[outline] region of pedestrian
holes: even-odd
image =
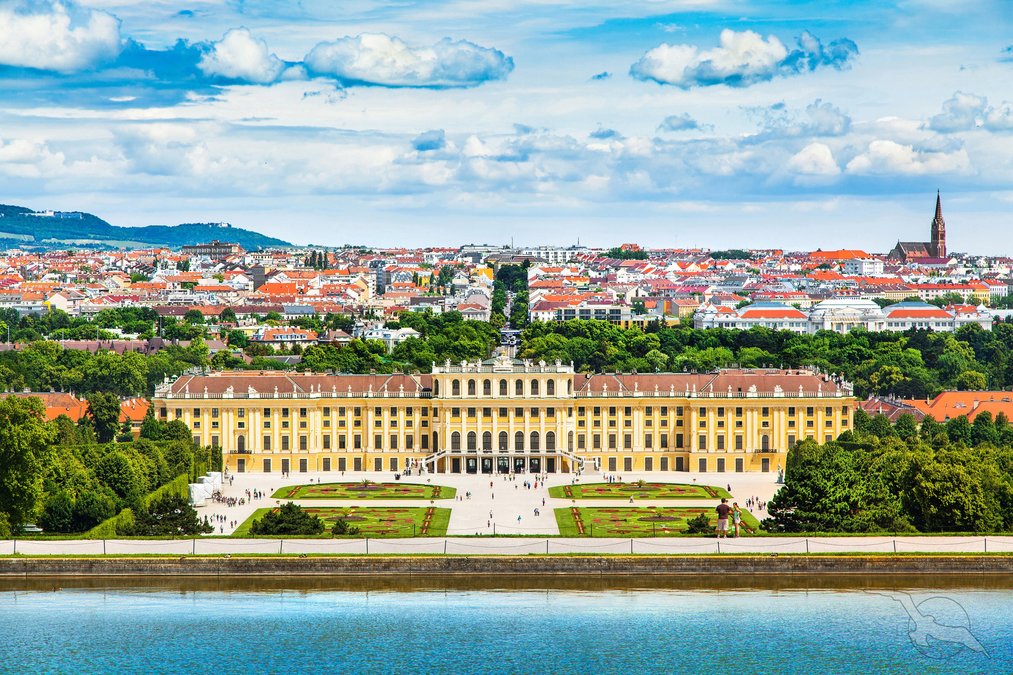
[[[738,538],[740,535],[740,527],[750,533],[752,532],[742,523],[742,513],[737,503],[733,503],[732,510],[732,519],[734,531],[734,537]]]
[[[728,531],[728,520],[731,507],[728,506],[726,498],[722,498],[720,504],[716,507],[717,519],[716,533],[718,538],[725,538]]]

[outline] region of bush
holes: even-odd
[[[686,533],[698,535],[703,534],[710,534],[714,532],[714,527],[711,523],[706,514],[701,513],[700,515],[687,521],[687,526]]]
[[[177,495],[167,494],[155,500],[148,506],[142,506],[135,511],[133,524],[122,528],[116,533],[129,536],[173,536],[210,533],[213,529],[210,525],[198,518],[197,512],[190,504],[188,499]]]
[[[360,531],[359,527],[350,526],[346,520],[342,518],[338,518],[331,530],[332,535],[358,535]]]
[[[298,505],[292,502],[287,502],[278,509],[269,511],[263,518],[253,521],[249,531],[253,535],[312,535],[321,534],[324,530],[324,524],[321,519],[306,512]]]

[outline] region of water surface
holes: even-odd
[[[0,583],[0,672],[107,672],[412,673],[476,673],[793,672],[1011,672],[1012,592],[1008,577],[940,580],[927,589],[924,582],[886,577],[848,585],[842,580],[712,580],[695,578],[636,580],[577,579],[423,580],[414,579],[210,580],[21,580]],[[914,643],[904,599],[921,612],[934,611],[941,625],[965,626],[987,655],[953,642],[929,640],[927,646]]]

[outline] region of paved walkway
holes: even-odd
[[[448,535],[559,535],[553,509],[572,505],[570,499],[549,498],[549,487],[570,484],[575,481],[582,483],[604,483],[602,474],[575,476],[571,474],[548,474],[545,483],[535,474],[501,475],[426,474],[401,478],[402,482],[436,484],[454,487],[460,500],[434,500],[434,506],[452,509]],[[630,473],[620,476],[625,483],[635,481],[693,483],[728,488],[742,507],[748,496],[767,502],[777,489],[773,474]],[[367,479],[376,482],[394,482],[393,473],[340,473],[298,473],[283,479],[277,474],[234,474],[232,484],[225,484],[223,496],[246,499],[246,490],[259,490],[270,496],[281,487],[322,482],[355,482]],[[216,534],[230,534],[256,510],[289,501],[266,498],[231,507],[211,502],[197,510],[202,515],[225,515],[226,524],[215,523]],[[429,500],[325,500],[294,500],[302,506],[429,506]],[[718,500],[679,499],[675,500],[635,500],[635,506],[708,506],[717,504]],[[576,501],[579,505],[603,507],[629,506],[628,500],[593,499]],[[759,519],[766,517],[765,512],[754,509],[752,513]],[[524,488],[525,481],[533,484],[537,479],[539,488]],[[536,507],[541,514],[535,517]]]

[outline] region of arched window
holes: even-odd
[[[501,379],[499,383],[499,395],[504,397],[508,395],[508,385],[506,379]]]
[[[439,396],[439,381],[434,379],[433,384],[433,395],[437,397]]]
[[[555,381],[551,379],[547,381],[546,388],[546,396],[555,396]]]
[[[538,380],[532,380],[530,384],[530,392],[531,396],[539,396],[539,384]]]
[[[572,451],[574,448],[574,432],[569,430],[568,435],[568,442],[567,440],[568,445],[568,449]]]
[[[461,392],[460,381],[456,379],[452,381],[452,396],[460,396]]]
[[[432,434],[432,446],[434,451],[439,450],[439,439],[438,432],[434,431]]]
[[[540,450],[539,436],[538,431],[533,431],[530,435],[530,450]]]
[[[461,438],[460,433],[455,431],[451,435],[451,450],[461,450]]]
[[[482,442],[482,449],[490,451],[492,450],[492,433],[488,431],[483,433]]]
[[[500,431],[498,438],[498,448],[500,451],[504,451],[508,450],[508,433],[505,431]]]
[[[524,450],[524,435],[522,431],[517,431],[515,435],[514,449],[520,451]]]
[[[477,437],[476,432],[472,432],[468,432],[467,439],[467,450],[477,450]]]
[[[518,379],[515,383],[515,396],[523,396],[523,379]]]
[[[556,450],[555,433],[550,431],[545,434],[545,442],[546,450]]]
[[[487,397],[493,395],[491,394],[492,388],[492,384],[490,380],[486,379],[483,383],[483,395]]]
[[[476,396],[476,384],[475,380],[468,380],[467,391],[469,396]]]
[[[567,379],[567,395],[572,395],[572,380]]]
[[[769,450],[769,435],[761,435],[761,448],[765,451]]]
[[[240,434],[237,438],[237,452],[242,453],[246,451],[245,436]]]

